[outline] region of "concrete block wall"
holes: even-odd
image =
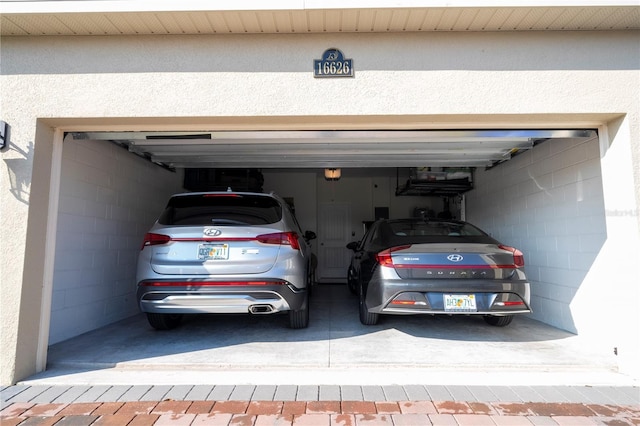
[[[533,318],[568,331],[578,332],[571,310],[571,303],[606,240],[606,227],[599,145],[598,138],[582,143],[570,139],[545,142],[503,164],[488,170],[477,169],[475,189],[467,194],[467,220],[481,227],[503,243],[517,247],[525,254],[526,272],[531,283]]]
[[[138,313],[135,298],[135,275],[137,255],[144,234],[153,223],[166,203],[169,195],[182,190],[182,173],[171,172],[140,158],[113,144],[95,141],[74,141],[69,139],[64,142],[53,289],[49,344],[53,344]]]

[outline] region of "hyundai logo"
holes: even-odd
[[[220,230],[212,228],[205,228],[203,232],[205,236],[215,237],[221,235],[222,232]]]
[[[463,256],[458,254],[452,254],[448,256],[447,255],[447,259],[452,262],[459,262],[463,260]]]

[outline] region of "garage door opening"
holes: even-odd
[[[527,271],[539,285],[533,297],[534,318],[575,333],[570,311],[571,300],[606,236],[600,169],[599,141],[595,130],[515,130],[488,131],[329,131],[255,132],[80,132],[65,135],[52,308],[49,344],[54,344],[136,315],[135,294],[135,262],[142,237],[164,206],[169,195],[184,190],[186,170],[261,170],[264,191],[274,190],[292,203],[303,229],[315,230],[319,237],[312,247],[319,257],[318,281],[326,283],[346,282],[347,243],[361,238],[367,223],[379,217],[408,217],[422,210],[467,219],[500,239],[521,248],[527,257]],[[589,234],[578,259],[564,249],[572,236]],[[340,180],[325,180],[325,169],[341,169]],[[548,263],[565,261],[575,272],[567,275],[564,268],[551,268]],[[466,187],[451,187],[451,181],[468,180]]]

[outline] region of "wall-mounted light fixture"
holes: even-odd
[[[8,137],[8,126],[6,122],[2,121],[0,121],[0,149],[4,148],[6,146]]]
[[[341,175],[341,169],[339,168],[326,168],[324,171],[324,176],[326,180],[331,181],[336,181],[340,179]]]

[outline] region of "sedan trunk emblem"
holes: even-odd
[[[204,235],[208,236],[213,237],[221,235],[222,232],[220,230],[212,228],[205,228],[203,232],[204,234]]]
[[[452,262],[459,262],[463,260],[463,256],[458,254],[452,254],[448,256],[447,255],[447,259]]]

